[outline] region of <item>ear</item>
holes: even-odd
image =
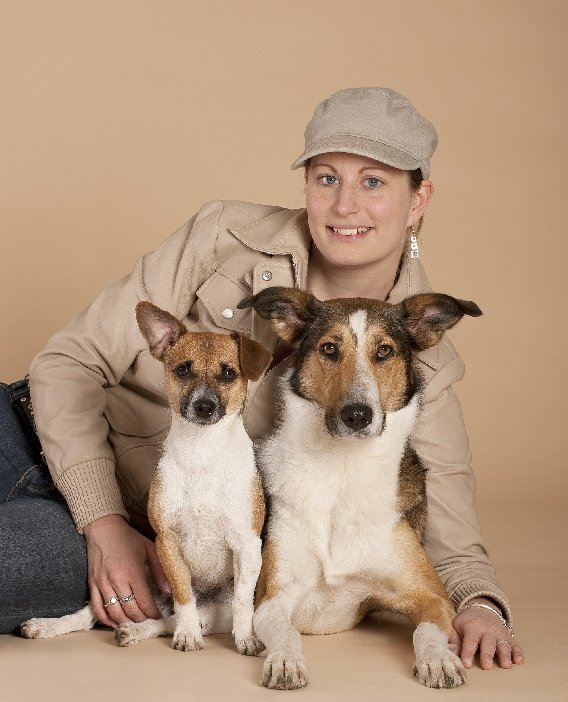
[[[272,357],[269,351],[262,345],[246,336],[235,332],[231,335],[237,342],[239,350],[239,361],[242,373],[249,380],[255,381],[259,379],[268,367],[271,361]]]
[[[174,345],[186,330],[183,324],[169,313],[148,302],[144,301],[137,304],[136,309],[136,316],[139,327],[142,334],[148,343],[152,355],[159,360],[162,360],[165,350],[169,347]]]
[[[270,320],[272,328],[279,337],[293,346],[297,346],[314,314],[318,301],[314,296],[309,293],[296,289],[276,286],[264,289],[256,295],[242,300],[236,305],[240,309],[251,307],[263,318]]]
[[[474,302],[461,300],[443,294],[431,293],[418,294],[405,299],[396,307],[400,310],[403,321],[415,347],[420,350],[424,350],[438,343],[446,330],[451,328],[461,319],[464,314],[475,317],[479,316],[483,313]]]

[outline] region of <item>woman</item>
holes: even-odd
[[[73,521],[61,502],[29,497],[28,478],[38,472],[26,446],[15,445],[4,482],[6,502],[0,509],[2,573],[8,573],[0,610],[4,632],[31,616],[59,615],[78,609],[86,598],[83,538],[71,529],[73,523],[85,535],[90,595],[99,619],[108,626],[158,616],[143,574],[148,562],[161,589],[169,589],[152,542],[146,536],[145,493],[169,424],[159,363],[151,358],[135,323],[134,306],[145,298],[185,320],[189,328],[246,332],[275,351],[276,341],[266,322],[236,307],[240,299],[270,285],[295,285],[309,290],[321,299],[355,296],[381,299],[396,303],[408,295],[431,289],[419,260],[415,236],[433,192],[428,166],[438,140],[434,129],[403,97],[386,88],[341,90],[319,105],[306,131],[306,150],[292,166],[305,168],[306,209],[297,211],[246,203],[211,202],[160,247],[137,262],[132,274],[105,290],[87,310],[54,337],[32,363],[30,381],[39,433],[55,483],[67,501]],[[424,544],[457,609],[454,644],[467,668],[479,648],[482,668],[492,668],[495,657],[503,668],[522,661],[522,651],[512,636],[510,610],[483,545],[475,515],[473,477],[469,464],[469,449],[458,402],[450,386],[463,376],[463,364],[448,340],[416,357],[425,378],[424,406],[414,445],[429,469],[429,521]],[[250,434],[257,439],[270,430],[277,368],[250,388],[244,419]],[[25,555],[37,572],[24,595],[13,563]],[[57,602],[57,576],[66,565],[64,602]],[[47,537],[35,527],[49,519],[58,534]],[[50,549],[52,569],[46,570],[44,549]]]

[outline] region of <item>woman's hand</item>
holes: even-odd
[[[87,546],[88,568],[88,578],[92,605],[98,619],[107,626],[115,627],[120,624],[130,621],[140,622],[148,618],[160,619],[161,615],[154,602],[147,581],[145,571],[148,562],[156,583],[161,591],[170,592],[169,584],[157,556],[154,543],[129,526],[122,516],[114,514],[103,517],[85,526],[84,530]],[[104,603],[115,597],[123,598],[131,594],[135,596],[130,602],[111,604],[105,608]]]
[[[452,649],[461,659],[466,668],[471,668],[475,654],[479,648],[480,664],[482,669],[489,670],[494,667],[494,660],[496,656],[501,668],[511,668],[513,664],[521,664],[524,660],[523,650],[509,630],[500,620],[498,616],[487,609],[479,607],[469,607],[461,611],[453,621],[454,632],[449,639]],[[470,602],[477,602],[491,606],[495,609],[495,605],[492,601],[482,598],[476,598]]]

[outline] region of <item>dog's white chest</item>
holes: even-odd
[[[184,558],[191,568],[193,589],[205,590],[226,584],[233,574],[232,553],[251,537],[253,520],[251,494],[255,468],[252,446],[241,425],[234,431],[213,432],[201,429],[193,433],[198,437],[170,433],[159,466],[159,492],[156,497],[156,505],[162,524],[174,531]]]
[[[322,427],[323,423],[306,401],[288,395],[285,419],[279,430],[262,448],[259,458],[275,514],[275,528],[282,531],[277,537],[280,547],[303,554],[289,568],[295,571],[290,576],[306,583],[321,579],[327,586],[336,586],[353,577],[372,578],[387,578],[395,574],[399,565],[393,542],[393,529],[401,518],[397,508],[398,476],[400,462],[410,429],[416,416],[416,404],[388,415],[385,430],[376,440],[352,441],[330,439]]]

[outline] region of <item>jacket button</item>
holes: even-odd
[[[266,270],[262,272],[261,277],[264,281],[270,281],[272,277],[272,272],[268,270]]]
[[[224,308],[221,313],[223,317],[227,319],[231,319],[234,315],[234,310],[230,308]]]

